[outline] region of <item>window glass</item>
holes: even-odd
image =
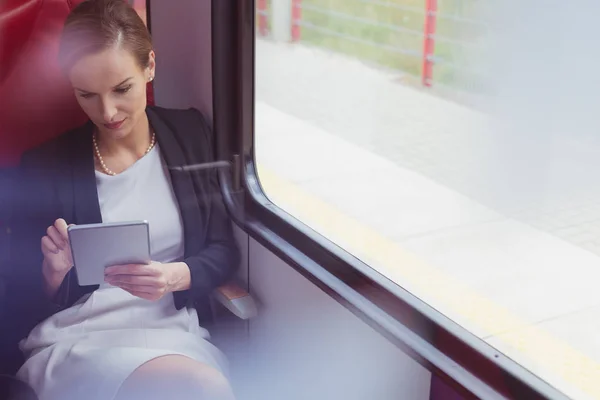
[[[600,7],[589,0],[583,8],[571,2],[554,2],[551,6],[536,2],[456,0],[285,0],[257,2],[256,57],[256,159],[260,181],[267,196],[278,206],[496,348],[574,398],[600,398],[600,343],[595,336],[600,324],[600,187],[597,180],[600,163],[600,138],[596,106],[600,83],[595,72],[600,65],[600,53],[593,41],[599,32],[593,18]]]

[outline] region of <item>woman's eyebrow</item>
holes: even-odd
[[[116,88],[124,84],[130,80],[134,78],[133,77],[129,77],[127,78],[113,87],[114,88]],[[86,93],[93,93],[79,88],[75,87],[75,89],[81,92]]]
[[[128,81],[132,79],[133,79],[133,77],[129,77],[127,78],[118,84],[113,87],[114,88],[116,88],[124,84]]]

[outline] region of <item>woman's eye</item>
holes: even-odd
[[[81,97],[85,99],[91,98],[94,95],[90,93],[81,93],[80,96]]]
[[[128,85],[128,86],[120,88],[115,89],[116,92],[120,94],[122,94],[126,93],[131,89],[132,85]]]

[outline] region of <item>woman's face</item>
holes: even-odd
[[[139,122],[145,118],[146,98],[146,84],[154,76],[155,62],[154,52],[150,52],[150,62],[148,68],[140,68],[134,57],[129,51],[115,47],[82,58],[70,69],[69,78],[72,85],[78,102],[83,110],[98,128],[101,136],[108,136],[114,139],[121,139],[127,136]]]

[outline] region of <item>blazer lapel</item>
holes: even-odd
[[[60,216],[65,219],[69,223],[75,223],[75,213],[74,206],[75,202],[74,195],[74,186],[73,173],[74,169],[72,165],[71,152],[71,145],[66,146],[61,148],[62,151],[58,163],[59,172],[58,174],[59,178],[56,180],[57,190],[57,194],[61,208]]]
[[[69,141],[66,157],[70,157],[70,182],[63,181],[60,196],[64,206],[72,205],[71,209],[64,212],[71,211],[73,220],[67,220],[67,223],[81,224],[100,223],[102,219],[97,192],[92,139],[93,129],[93,123],[89,121],[82,128],[75,131]],[[84,295],[96,289],[99,285],[82,286],[78,285],[76,270],[72,268],[69,276],[67,296],[69,305]],[[68,218],[67,213],[64,218]]]
[[[192,177],[189,173],[174,170],[173,167],[183,166],[189,163],[185,155],[181,144],[176,138],[184,132],[174,132],[174,128],[166,120],[162,118],[151,108],[147,108],[147,114],[151,125],[156,135],[156,139],[160,147],[162,157],[163,157],[168,168],[175,195],[179,206],[184,227],[185,243],[185,252],[186,256],[197,253],[202,243],[201,227],[203,220],[201,212],[199,207]]]
[[[93,124],[89,121],[82,129],[76,132],[71,150],[72,164],[74,214],[75,220],[73,223],[80,224],[101,223],[102,219],[97,192],[92,140],[93,128]]]

